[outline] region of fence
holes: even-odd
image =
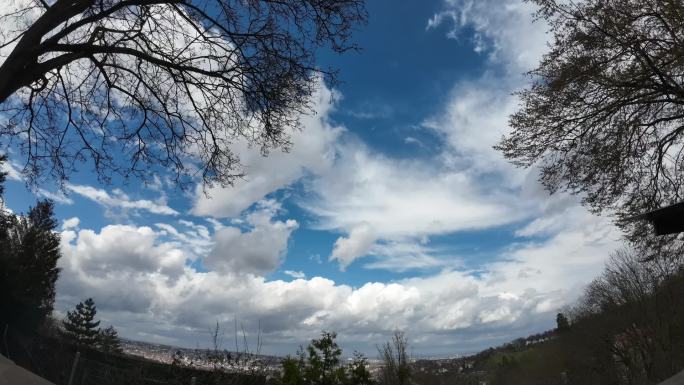
[[[228,373],[224,371],[216,371],[204,370],[183,366],[164,364],[129,355],[106,353],[82,347],[78,348],[59,339],[45,336],[28,336],[10,329],[4,336],[0,352],[9,357],[18,365],[58,385],[262,385],[267,385],[267,378],[261,375]]]

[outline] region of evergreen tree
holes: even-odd
[[[371,374],[368,369],[368,363],[366,357],[362,353],[358,352],[354,352],[353,359],[352,363],[349,365],[348,374],[348,384],[353,385],[370,385],[374,384]]]
[[[570,328],[569,322],[567,318],[564,314],[560,313],[558,313],[556,318],[557,326],[556,330],[560,333],[568,331]]]
[[[288,355],[285,359],[282,360],[282,376],[281,381],[282,385],[305,385],[304,374],[305,366],[303,354],[298,354],[298,357],[293,357]],[[299,353],[303,353],[301,349]]]
[[[67,316],[63,323],[65,331],[65,337],[69,339],[78,345],[95,347],[97,345],[99,332],[98,327],[101,321],[95,321],[96,307],[92,298],[88,298],[85,302],[81,302],[76,306],[74,311],[68,311]]]
[[[54,217],[54,205],[50,200],[38,201],[36,206],[30,209],[28,215],[18,216],[4,210],[4,204],[0,204],[0,266],[0,322],[25,331],[33,331],[42,324],[52,312],[55,298],[55,283],[59,274],[56,261],[61,257],[59,246],[60,240],[59,234],[55,232],[58,223]],[[0,202],[2,202],[2,183],[6,175],[0,173]],[[4,157],[0,155],[0,165],[4,161]]]
[[[343,383],[345,379],[345,370],[340,364],[340,358],[342,351],[335,341],[336,333],[323,331],[320,339],[312,340],[307,349],[308,353],[308,365],[305,372],[305,376],[307,384],[318,385],[335,385]]]
[[[97,337],[97,345],[98,349],[106,352],[119,353],[123,353],[118,335],[118,333],[114,327],[110,325],[110,326],[104,329],[99,329]]]

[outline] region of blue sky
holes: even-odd
[[[610,252],[619,246],[619,235],[608,219],[592,216],[578,204],[578,199],[564,194],[548,195],[537,182],[536,169],[522,170],[509,165],[492,147],[507,130],[506,122],[517,101],[511,93],[529,82],[523,75],[545,51],[545,26],[532,23],[532,5],[516,0],[443,0],[435,1],[368,1],[369,23],[355,35],[362,51],[341,56],[321,51],[319,65],[338,67],[340,83],[333,87],[322,83],[314,100],[316,115],[303,117],[304,131],[292,133],[294,148],[289,154],[275,152],[266,158],[238,143],[237,148],[248,176],[233,187],[181,191],[168,184],[162,172],[158,181],[145,187],[136,181],[101,185],[85,168],[73,176],[63,194],[48,183],[28,192],[20,176],[22,156],[9,148],[12,159],[5,197],[8,208],[21,213],[40,196],[55,197],[57,217],[63,221],[61,269],[56,309],[60,314],[88,295],[94,297],[105,323],[112,323],[128,338],[191,346],[208,344],[207,329],[217,321],[230,326],[238,318],[251,334],[260,321],[265,333],[264,352],[288,353],[323,330],[338,330],[343,347],[370,353],[397,328],[405,330],[417,355],[441,355],[471,352],[553,327],[556,311],[576,299],[585,284],[598,274]]]

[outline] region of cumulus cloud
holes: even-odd
[[[375,343],[383,341],[394,328],[403,328],[416,339],[412,340],[415,351],[446,352],[463,351],[492,341],[501,342],[510,336],[510,329],[529,332],[552,325],[555,310],[571,300],[577,286],[586,281],[612,246],[610,227],[603,224],[588,226],[592,221],[587,217],[588,222],[579,222],[575,228],[546,241],[525,243],[511,248],[507,255],[509,262],[492,262],[481,275],[450,268],[433,275],[386,283],[369,282],[355,288],[320,277],[305,278],[301,272],[285,273],[298,279],[292,281],[268,280],[256,274],[227,270],[201,271],[187,265],[183,249],[149,227],[107,226],[99,230],[62,231],[62,249],[64,256],[59,262],[62,271],[58,284],[58,307],[62,310],[71,306],[85,295],[94,297],[104,320],[116,324],[125,337],[192,346],[204,340],[207,328],[214,322],[228,323],[237,318],[250,327],[261,322],[267,352],[289,353],[293,347],[313,337],[322,329],[339,331],[343,345],[371,352]],[[464,332],[471,336],[467,345],[459,338]],[[535,279],[520,280],[520,272],[530,275]]]
[[[203,261],[204,265],[214,271],[225,273],[250,273],[258,275],[265,275],[274,271],[280,264],[283,256],[287,249],[288,241],[292,232],[297,229],[298,225],[297,221],[290,219],[285,221],[273,220],[273,216],[278,212],[279,206],[273,201],[265,201],[260,203],[259,208],[246,216],[245,221],[250,230],[244,231],[238,227],[230,226],[224,227],[216,231],[214,238],[215,242],[213,249]]]
[[[104,190],[90,186],[82,185],[67,184],[65,189],[96,202],[109,210],[116,209],[125,211],[130,210],[140,210],[147,211],[154,214],[165,215],[178,215],[179,213],[167,205],[163,202],[157,202],[149,200],[133,200],[125,193],[118,189],[113,190],[111,194]]]

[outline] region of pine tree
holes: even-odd
[[[81,302],[76,306],[74,311],[68,311],[67,316],[63,323],[66,338],[72,341],[77,345],[94,347],[97,345],[98,339],[100,321],[95,321],[96,307],[92,298],[88,298],[85,302]]]
[[[55,283],[60,272],[56,265],[61,255],[59,247],[60,239],[59,235],[55,230],[58,225],[53,212],[54,205],[50,200],[38,201],[36,206],[30,209],[28,215],[18,216],[7,212],[0,203],[0,294],[0,324],[6,324],[25,331],[35,331],[52,312],[55,296]],[[0,202],[2,202],[2,186],[5,176],[0,173]],[[0,165],[4,161],[4,157],[0,155]]]
[[[557,325],[557,329],[556,327],[557,332],[562,333],[567,331],[570,329],[570,325],[568,320],[566,316],[562,313],[558,313],[556,319]]]
[[[368,368],[368,362],[366,357],[362,353],[358,352],[354,352],[353,360],[348,369],[349,373],[347,382],[351,385],[370,385],[374,384],[372,376]]]
[[[118,333],[114,327],[110,325],[110,326],[104,329],[99,329],[97,337],[97,345],[98,349],[106,352],[121,353],[123,352],[118,335]]]

